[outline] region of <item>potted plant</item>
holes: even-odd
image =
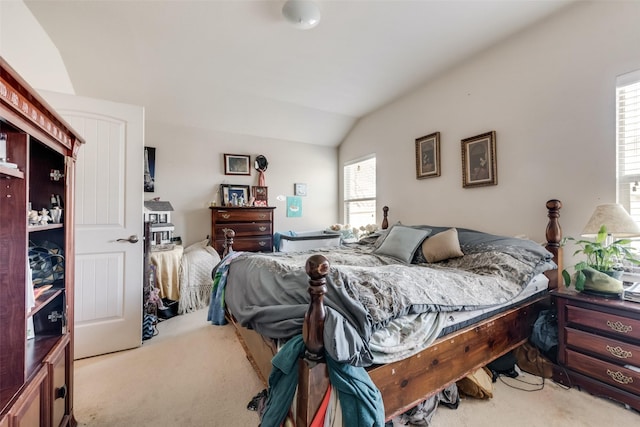
[[[564,244],[568,241],[574,241],[578,248],[573,255],[584,254],[587,261],[581,261],[575,264],[575,288],[579,291],[585,290],[585,284],[589,285],[589,290],[607,293],[618,293],[622,291],[622,285],[619,280],[623,272],[623,261],[629,262],[635,265],[640,265],[640,261],[636,258],[627,245],[632,241],[628,239],[622,239],[616,240],[611,243],[607,242],[608,233],[605,225],[602,225],[594,241],[588,240],[579,240],[569,237],[565,238]],[[562,273],[566,287],[571,286],[571,276],[565,268]],[[619,279],[611,282],[610,278]]]

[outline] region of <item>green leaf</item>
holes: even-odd
[[[584,273],[581,271],[579,271],[576,276],[576,281],[575,286],[576,290],[580,291],[584,290],[584,285],[586,281],[586,277]]]
[[[563,270],[562,272],[563,280],[564,278],[565,287],[569,287],[571,283],[571,277],[569,273],[565,270]]]

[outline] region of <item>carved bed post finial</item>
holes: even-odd
[[[326,277],[331,269],[327,258],[319,254],[311,256],[306,262],[305,269],[310,278],[308,291],[311,297],[311,301],[303,322],[303,337],[306,347],[305,359],[316,362],[322,361],[324,357],[323,353],[324,345],[323,337],[324,323],[326,315],[326,310],[323,303],[323,298],[327,291],[326,284]]]
[[[232,247],[234,240],[235,235],[235,231],[231,229],[225,228],[221,231],[223,231],[225,239],[223,246],[224,248],[222,256],[224,257],[229,254],[233,252],[233,247]]]
[[[553,254],[554,260],[558,267],[558,268],[550,279],[549,287],[552,289],[558,287],[558,284],[562,282],[561,278],[561,274],[563,266],[562,235],[562,231],[558,219],[560,216],[560,210],[562,207],[562,201],[555,199],[550,199],[546,204],[549,219],[546,230],[546,243],[545,248]]]
[[[388,206],[384,206],[383,209],[383,219],[381,224],[381,228],[383,229],[387,229],[388,227],[388,214],[389,208]]]

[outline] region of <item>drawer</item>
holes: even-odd
[[[234,239],[233,247],[234,251],[245,251],[268,252],[273,252],[273,240],[271,236],[265,236],[263,237],[242,237]],[[217,239],[215,242],[215,246],[216,250],[220,250],[217,248],[223,248],[224,240]]]
[[[268,222],[263,223],[259,222],[254,223],[232,223],[221,225],[217,224],[214,228],[215,238],[224,240],[224,229],[232,229],[235,233],[235,237],[260,236],[264,236],[262,235],[271,236],[272,234],[272,224]]]
[[[640,395],[640,373],[634,371],[612,363],[582,354],[576,352],[568,349],[566,352],[567,357],[566,366],[573,370],[616,387],[635,394]]]
[[[567,319],[567,323],[571,325],[579,325],[601,331],[609,335],[620,337],[626,340],[631,340],[640,341],[640,320],[632,319],[625,317],[607,313],[573,306],[566,306]]]
[[[566,345],[587,352],[606,358],[623,365],[628,364],[640,367],[640,346],[632,344],[622,341],[596,335],[582,331],[570,328],[565,328],[566,338]]]
[[[244,209],[222,210],[217,210],[213,211],[213,218],[215,223],[244,222],[258,222],[262,221],[267,222],[272,221],[272,210],[265,210],[249,208]]]

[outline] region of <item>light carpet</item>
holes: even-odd
[[[157,427],[184,426],[204,427],[257,426],[259,421],[256,413],[246,409],[247,404],[263,387],[248,362],[231,326],[212,326],[206,320],[206,309],[160,322],[158,336],[144,342],[140,348],[76,361],[75,370],[74,412],[79,426],[104,427],[152,426]],[[431,421],[432,427],[493,427],[500,426],[555,427],[573,426],[598,427],[609,425],[620,427],[640,426],[640,414],[614,402],[592,396],[574,389],[567,389],[548,380],[541,391],[522,391],[512,387],[533,389],[538,388],[517,380],[537,385],[542,379],[523,373],[516,379],[507,378],[494,384],[494,398],[487,400],[463,399],[456,411],[440,406]]]

